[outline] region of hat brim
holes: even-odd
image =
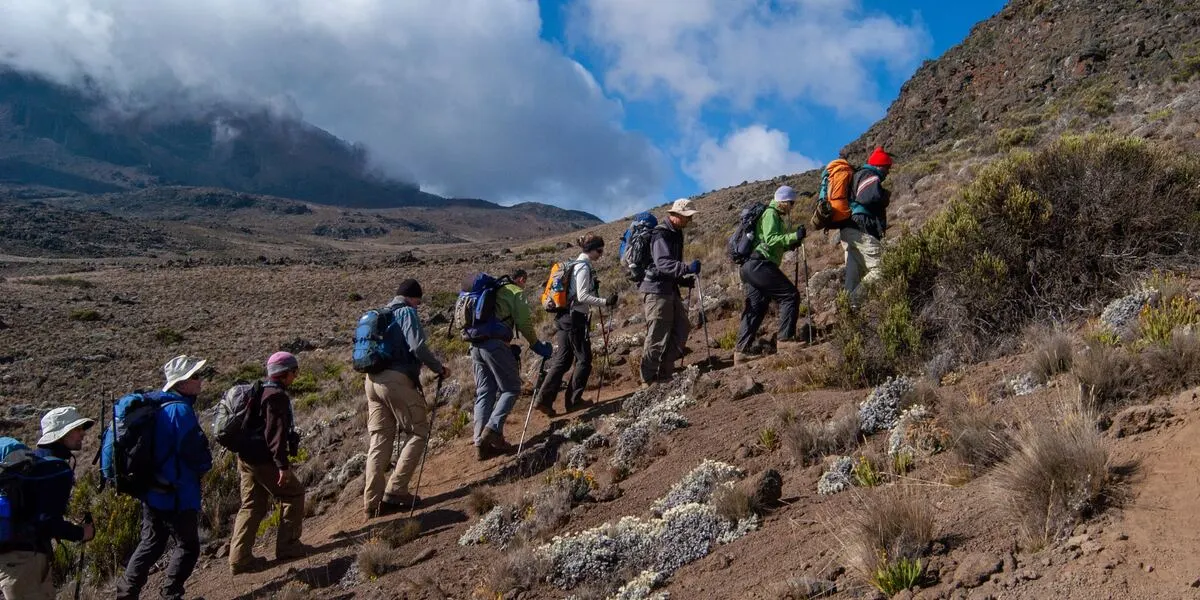
[[[162,390],[164,392],[168,392],[175,385],[190,378],[205,367],[207,363],[206,359],[202,359],[194,366],[178,376],[176,378],[168,379]]]
[[[53,444],[75,429],[82,427],[86,430],[90,428],[95,424],[95,420],[88,418],[81,418],[64,427],[45,433],[37,442],[38,446]]]
[[[682,211],[670,210],[668,214],[672,214],[687,217],[692,217],[699,213],[695,210],[684,210]]]

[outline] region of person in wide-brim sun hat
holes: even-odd
[[[179,383],[196,377],[206,365],[207,361],[203,359],[186,355],[180,355],[173,358],[163,366],[163,371],[166,381],[162,389],[165,392],[169,392],[173,387]]]

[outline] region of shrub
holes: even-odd
[[[1074,359],[1074,353],[1070,338],[1062,332],[1057,332],[1052,334],[1044,341],[1037,345],[1029,361],[1029,370],[1040,384],[1050,380],[1053,376],[1070,370]]]
[[[1141,358],[1142,370],[1147,381],[1148,391],[1152,394],[1161,394],[1200,385],[1200,336],[1190,332],[1173,335],[1167,344],[1152,346],[1144,351]]]
[[[419,520],[406,518],[387,522],[375,528],[372,536],[377,540],[386,544],[391,548],[397,548],[405,545],[415,540],[419,537],[422,530]]]
[[[90,470],[76,481],[68,510],[70,514],[80,517],[86,512],[91,512],[94,516],[95,537],[87,545],[86,576],[92,581],[105,581],[121,572],[140,539],[141,505],[136,499],[116,492],[115,488],[110,486],[100,491],[97,473]],[[78,558],[76,545],[59,544],[65,552],[56,554],[56,561],[64,561],[54,566],[63,581],[74,573]]]
[[[393,549],[383,542],[376,540],[370,540],[360,547],[356,559],[359,570],[363,577],[372,581],[384,575],[395,567],[394,554]]]
[[[738,486],[731,484],[726,484],[718,487],[713,493],[711,502],[720,516],[732,522],[739,522],[761,512],[761,507],[757,505],[753,496]]]
[[[1080,397],[1090,408],[1102,411],[1124,402],[1135,390],[1139,382],[1139,374],[1136,362],[1129,352],[1122,348],[1102,345],[1091,345],[1080,359],[1076,361],[1072,371],[1078,384]]]
[[[69,321],[85,322],[94,322],[102,319],[102,315],[97,311],[93,309],[80,309],[72,311],[68,316]]]
[[[1200,323],[1200,303],[1193,298],[1181,294],[1169,299],[1161,298],[1157,304],[1146,305],[1142,310],[1139,316],[1139,331],[1143,340],[1151,344],[1164,345],[1170,341],[1174,333],[1178,328],[1190,326]]]
[[[1028,146],[1033,144],[1037,141],[1040,131],[1035,127],[1026,126],[1008,129],[1001,129],[996,132],[996,139],[1002,149],[1010,149],[1019,146]]]
[[[718,347],[723,350],[732,350],[735,348],[737,340],[737,331],[732,328],[717,338]]]
[[[776,429],[772,427],[767,427],[759,431],[758,438],[758,444],[768,452],[772,452],[780,446],[780,438]]]
[[[1108,453],[1096,428],[1094,415],[1080,405],[1068,407],[1058,419],[1038,419],[1027,424],[1018,435],[1016,452],[997,469],[995,483],[1001,506],[1017,525],[1026,541],[1035,547],[1040,547],[1071,530],[1075,524],[1100,508],[1109,484]]]
[[[155,331],[154,337],[157,341],[165,345],[177,345],[185,340],[184,336],[179,332],[169,327],[161,327]]]
[[[919,498],[910,488],[890,488],[869,496],[862,505],[850,513],[848,529],[843,540],[848,566],[866,582],[889,595],[912,586],[920,576],[922,567],[921,559],[926,553],[935,534],[935,525],[933,509],[929,502]],[[907,581],[907,586],[889,591],[887,587]]]
[[[222,450],[214,449],[214,467],[203,477],[201,489],[204,497],[201,512],[201,524],[209,530],[214,538],[223,538],[231,532],[233,519],[240,507],[240,477],[236,464],[236,457],[233,453]]]
[[[483,486],[472,487],[467,498],[467,504],[469,512],[473,515],[479,517],[489,512],[499,503],[491,489]]]
[[[1118,296],[1122,274],[1145,271],[1163,264],[1194,265],[1200,240],[1200,170],[1194,160],[1138,139],[1090,136],[1063,138],[1037,153],[1018,153],[990,165],[941,212],[916,233],[902,237],[884,252],[878,278],[858,312],[839,302],[839,323],[833,340],[842,355],[843,379],[875,382],[936,352],[951,351],[964,362],[995,352],[1030,322],[1059,321],[1088,312],[1096,300]]]
[[[860,425],[857,408],[852,405],[846,405],[828,422],[824,424],[808,421],[795,421],[783,428],[783,442],[788,448],[796,461],[802,464],[809,464],[827,455],[847,453],[857,447]]]
[[[854,464],[851,471],[851,477],[855,485],[859,487],[875,487],[883,483],[883,475],[875,460],[862,454]]]
[[[975,405],[957,405],[947,411],[946,423],[950,433],[949,448],[958,461],[968,468],[972,474],[977,475],[1003,461],[1012,451],[1011,439],[1004,426],[987,406]]]

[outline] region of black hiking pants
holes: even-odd
[[[740,270],[740,278],[744,285],[746,297],[737,340],[736,351],[747,352],[752,346],[772,300],[779,304],[779,340],[792,340],[795,336],[798,315],[799,295],[797,287],[787,277],[777,265],[770,261],[758,258],[751,258],[744,263]]]
[[[151,508],[143,502],[140,542],[130,559],[123,577],[117,584],[117,600],[134,600],[138,598],[152,567],[165,552],[169,540],[174,539],[175,545],[160,593],[160,597],[167,600],[182,600],[184,596],[184,584],[192,573],[200,554],[200,545],[198,533],[198,510],[166,511]]]
[[[586,386],[592,370],[592,353],[587,314],[572,310],[556,318],[557,330],[554,346],[554,352],[548,362],[546,375],[536,401],[542,406],[552,407],[566,372],[574,366],[574,371],[566,390],[565,401],[565,408],[569,411],[582,402]]]

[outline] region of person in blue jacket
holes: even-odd
[[[138,598],[152,567],[163,554],[170,539],[174,538],[175,548],[165,573],[161,593],[162,599],[181,600],[184,596],[184,585],[194,569],[200,554],[198,516],[201,505],[201,477],[212,468],[212,458],[207,440],[193,406],[202,386],[200,374],[207,361],[182,354],[172,359],[162,368],[167,381],[161,392],[150,392],[150,396],[161,403],[154,434],[155,461],[160,466],[155,475],[159,485],[146,494],[144,499],[140,542],[128,563],[123,577],[117,584],[117,600],[130,600]]]

